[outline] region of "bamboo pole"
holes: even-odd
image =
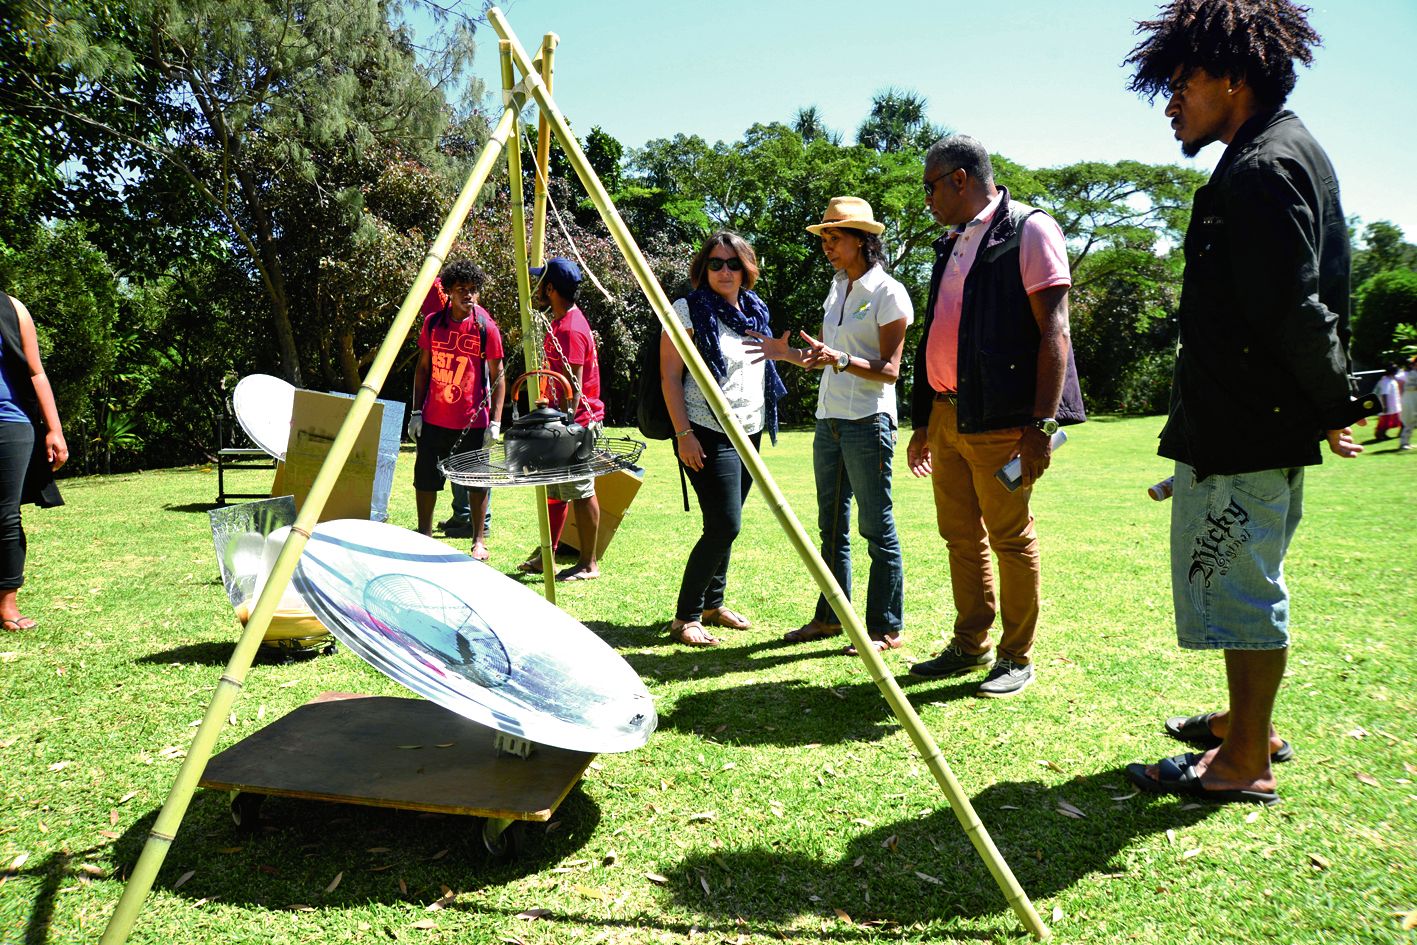
[[[867,669],[947,797],[955,815],[1023,926],[1039,940],[1051,934],[1004,860],[933,739],[870,642],[865,629],[846,596],[793,513],[772,476],[731,411],[718,386],[677,317],[672,314],[671,305],[544,84],[535,73],[533,63],[515,37],[500,9],[488,9],[488,21],[510,48],[515,62],[531,88],[531,92],[557,137],[659,319],[752,476],[766,494],[768,504],[832,608],[842,622]]]
[[[516,131],[506,145],[509,185],[510,225],[513,246],[514,272],[517,286],[524,361],[528,371],[540,366],[541,351],[535,334],[532,329],[526,224],[524,208],[520,139],[520,120],[518,116]],[[533,499],[539,528],[542,573],[545,599],[554,604],[556,599],[555,579],[556,568],[548,515],[546,486],[538,485],[534,487]],[[499,43],[500,68],[504,92],[510,93],[516,83],[509,48],[504,41]],[[534,377],[535,388],[527,386],[528,408],[532,407],[543,391],[540,377]]]
[[[527,265],[520,269],[519,278],[529,279],[528,268],[540,268],[544,262],[544,252],[547,198],[546,182],[549,178],[549,132],[545,118],[541,115],[538,122],[538,141],[533,192],[532,236]],[[548,601],[555,602],[556,561],[549,521],[549,512],[546,486],[536,486],[534,492],[538,520],[541,525],[542,550],[541,554],[544,595]],[[554,33],[547,33],[543,39],[540,64],[542,81],[550,88],[552,83],[554,50],[559,41]],[[522,297],[524,349],[530,347],[530,292]],[[513,75],[509,49],[504,62],[504,79],[509,80]],[[539,367],[542,351],[529,352],[524,360],[529,366],[533,363],[530,356],[534,352]],[[536,382],[539,389],[543,379],[537,376]],[[522,195],[518,191],[517,198],[519,208]],[[519,149],[516,158],[520,161]]]
[[[333,489],[428,292],[509,136],[515,132],[517,116],[525,103],[525,94],[520,92],[506,108],[422,264],[414,282],[389,329],[309,491],[305,501],[222,676],[171,789],[101,939],[101,945],[120,945],[127,939],[171,845],[224,724],[297,563]]]

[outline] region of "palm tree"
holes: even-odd
[[[870,113],[857,131],[857,143],[883,153],[916,148],[926,148],[941,134],[941,130],[926,119],[927,101],[924,96],[911,90],[888,87],[873,97]]]

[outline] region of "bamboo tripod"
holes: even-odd
[[[868,672],[946,796],[963,829],[1026,930],[1040,940],[1051,934],[998,850],[937,745],[870,643],[863,624],[741,427],[649,267],[549,92],[556,35],[548,34],[535,61],[526,54],[500,10],[492,7],[487,16],[498,35],[505,107],[385,337],[314,482],[240,638],[100,943],[118,945],[126,941],[171,845],[226,718],[236,698],[277,605],[395,359],[446,256],[501,152],[506,149],[511,189],[511,217],[524,350],[529,366],[540,359],[530,331],[531,293],[527,266],[541,265],[550,131],[555,135],[656,314],[767,501],[775,517],[846,630]],[[521,177],[521,153],[517,119],[530,96],[540,112],[534,214],[531,249],[527,248]],[[546,595],[554,601],[554,570],[544,488],[536,489]],[[524,76],[515,84],[513,67]]]

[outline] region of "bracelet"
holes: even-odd
[[[692,433],[692,428],[689,428],[682,431],[675,432],[674,437],[677,439],[685,437]]]

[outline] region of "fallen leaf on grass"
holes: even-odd
[[[572,887],[577,894],[585,898],[596,900],[603,901],[611,897],[604,889],[577,884]]]
[[[1365,772],[1358,772],[1355,776],[1359,782],[1375,787],[1379,787],[1380,783],[1378,779],[1372,775]]]
[[[186,884],[195,874],[195,870],[189,870],[182,874],[175,882],[172,888],[175,890]]]
[[[1191,802],[1180,806],[1179,811],[1186,811],[1202,809],[1204,805],[1199,803]]]
[[[712,896],[711,890],[705,875],[701,873],[699,876],[699,881],[706,897]]]
[[[526,945],[525,940],[515,936],[504,936],[501,940],[502,945]]]
[[[404,879],[401,876],[398,880],[398,885],[401,895],[407,895],[408,891],[407,885]]]
[[[435,861],[440,859],[447,855],[450,851],[449,849],[443,849],[433,854],[429,859],[431,861]]]
[[[282,684],[278,688],[282,689],[289,688],[300,684],[304,680],[296,679],[297,680],[292,680]]]
[[[117,825],[119,818],[119,812],[115,809],[110,809],[109,816],[110,825]]]
[[[998,809],[1001,810],[1020,810],[1021,808],[1016,805],[1000,805]]]
[[[49,765],[47,770],[58,772],[71,765],[73,762],[68,760],[64,760]]]
[[[115,840],[121,835],[113,831],[105,830],[101,830],[97,833],[104,838]]]
[[[1168,844],[1174,845],[1176,840],[1176,834],[1174,829],[1167,829],[1165,832]]]
[[[1183,852],[1180,858],[1184,860],[1192,858],[1196,856],[1201,852],[1201,848],[1193,848]]]
[[[341,883],[343,876],[343,871],[339,871],[334,877],[327,887],[324,889],[326,894],[332,893]]]
[[[1417,928],[1417,908],[1404,914],[1400,913],[1396,914],[1402,917],[1401,928],[1405,931],[1409,931]]]
[[[1064,799],[1058,799],[1057,812],[1076,819],[1085,819],[1086,815],[1074,805]]]
[[[1360,726],[1355,728],[1352,730],[1344,733],[1346,737],[1351,737],[1356,739],[1360,739],[1367,736],[1369,733]]]
[[[445,743],[438,743],[434,746],[437,748],[444,749],[454,747],[455,743],[451,742]]]
[[[425,919],[412,923],[410,927],[414,929],[424,930],[428,930],[436,928],[438,924],[433,920],[429,919]]]
[[[853,861],[852,866],[853,869],[858,868],[864,863],[865,859],[864,855],[859,856]]]
[[[1062,921],[1065,917],[1065,913],[1060,906],[1055,906],[1052,911],[1052,922],[1056,924]]]
[[[93,864],[85,863],[80,866],[80,872],[93,877],[101,877],[105,875],[104,870],[100,867]]]
[[[717,815],[716,811],[708,811],[691,814],[688,819],[688,823],[705,822],[716,820]]]
[[[25,851],[16,855],[8,868],[9,871],[17,871],[26,863],[29,858],[30,854]]]
[[[441,886],[442,896],[437,900],[426,907],[427,911],[437,911],[445,908],[455,900],[457,894],[451,889],[445,885]]]
[[[839,908],[834,908],[834,912],[840,920],[849,925],[854,924],[852,919],[848,913]]]
[[[117,802],[120,805],[126,803],[137,795],[137,791],[130,791],[121,797]]]
[[[217,853],[228,854],[232,854],[240,852],[244,848],[241,846],[232,846],[217,848]]]
[[[1035,762],[1039,765],[1060,773],[1063,773],[1064,769],[1051,760],[1038,760]]]
[[[375,847],[371,848],[367,848],[366,852],[372,854],[381,854],[390,852],[390,848],[384,847]]]
[[[1132,791],[1132,792],[1124,795],[1110,796],[1112,801],[1120,802],[1129,800],[1139,795],[1141,791]]]
[[[1245,820],[1246,824],[1253,824],[1260,818],[1260,811],[1256,810],[1246,815]]]
[[[415,750],[422,749],[424,746],[420,744],[408,744],[404,745],[399,745],[395,748],[402,750]]]
[[[47,833],[49,830],[47,824],[41,821],[36,825],[41,833]]]
[[[944,884],[942,880],[934,876],[918,871],[914,871],[914,873],[918,878],[931,884],[943,886]]]
[[[646,872],[644,875],[649,881],[657,885],[667,885],[669,881],[668,877],[658,873],[652,872]]]
[[[1319,854],[1309,852],[1308,857],[1313,866],[1321,870],[1327,869],[1331,866],[1331,862],[1325,857]]]

